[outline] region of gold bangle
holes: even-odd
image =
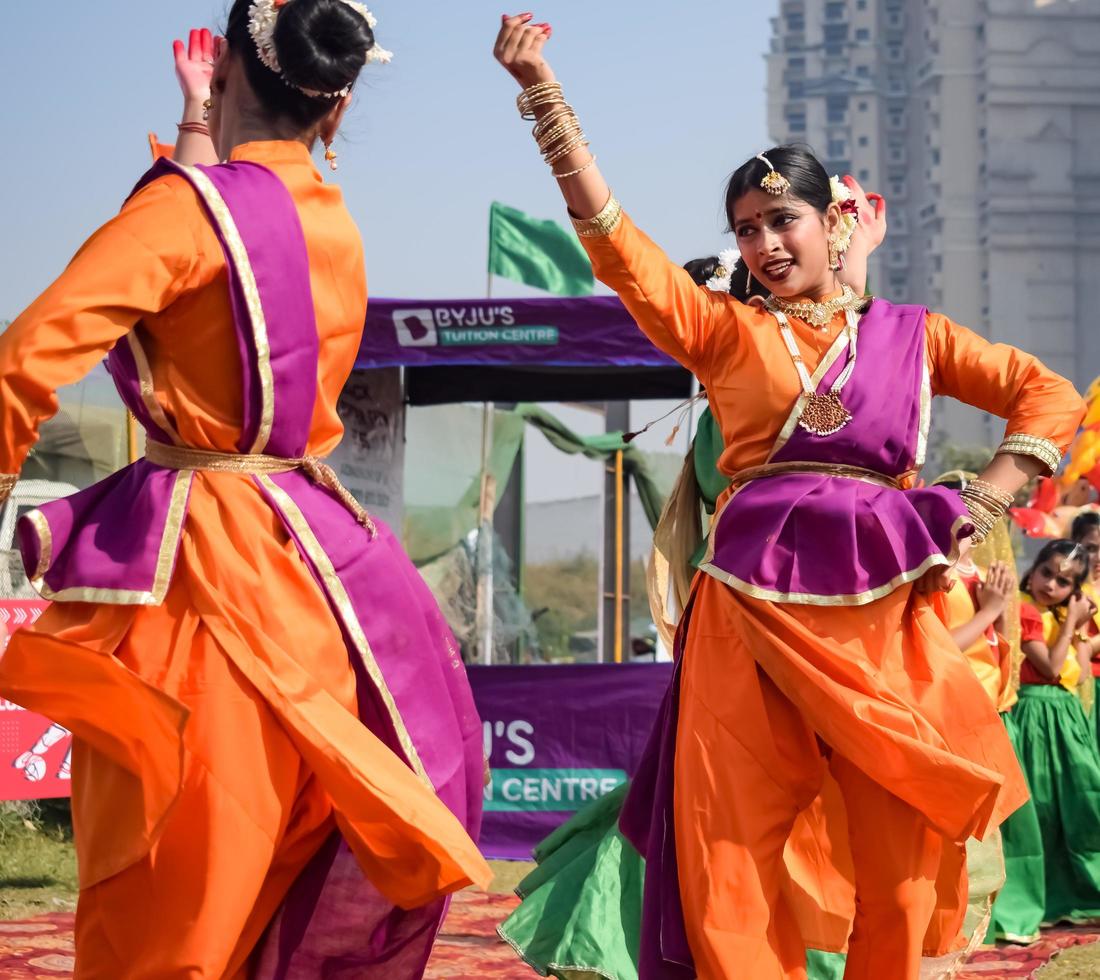
[[[527,119],[533,117],[533,109],[540,105],[562,98],[562,88],[559,82],[538,83],[523,90],[517,98],[517,107],[520,111],[521,117]]]
[[[1013,454],[1031,456],[1041,461],[1052,476],[1060,466],[1063,455],[1058,445],[1046,438],[1019,433],[1006,436],[996,454]]]
[[[579,237],[601,237],[609,235],[616,229],[621,222],[623,215],[622,204],[612,195],[602,210],[596,215],[587,219],[571,219],[575,229]]]
[[[537,122],[533,128],[532,133],[537,140],[544,135],[549,128],[557,123],[567,117],[572,117],[575,121],[576,115],[572,107],[566,104],[562,104],[561,106],[550,112]]]
[[[585,171],[594,166],[597,161],[597,156],[593,154],[590,160],[580,168],[561,174],[553,173],[554,177],[560,180],[575,176]]]
[[[1015,494],[988,481],[980,479],[975,479],[967,482],[966,489],[980,496],[985,499],[989,499],[1006,509],[1015,502]]]
[[[552,166],[559,161],[580,147],[589,145],[589,142],[583,132],[579,132],[566,143],[546,156],[545,160],[548,165]]]

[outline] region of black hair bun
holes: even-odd
[[[274,33],[275,50],[285,80],[298,88],[323,93],[340,92],[354,83],[365,65],[368,52],[376,43],[373,32],[365,17],[342,0],[293,0],[280,10]]]

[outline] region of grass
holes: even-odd
[[[69,911],[75,908],[77,889],[76,861],[68,807],[62,803],[0,803],[0,920],[23,919],[41,914]]]
[[[534,869],[535,865],[529,862],[507,861],[498,861],[492,860],[488,862],[494,873],[495,877],[488,890],[492,894],[513,894],[516,887],[521,880]]]
[[[1062,953],[1036,973],[1037,980],[1083,980],[1100,976],[1100,943],[1084,946],[1074,947]]]

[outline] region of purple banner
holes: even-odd
[[[418,300],[370,299],[357,369],[399,366],[536,364],[542,366],[606,367],[671,367],[674,362],[650,344],[617,297],[456,300]]]
[[[577,810],[608,793],[632,775],[640,759],[672,672],[672,663],[616,665],[522,666],[469,667],[468,672],[483,727],[485,746],[493,773],[492,784],[486,788],[480,847],[487,858],[529,860],[535,845]]]

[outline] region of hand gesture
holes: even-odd
[[[180,39],[173,42],[173,47],[177,78],[187,104],[200,104],[210,97],[214,64],[224,42],[222,37],[215,38],[209,29],[191,29],[187,48]]]
[[[1092,602],[1080,592],[1070,598],[1067,608],[1066,626],[1071,629],[1075,629],[1090,618],[1092,611]]]
[[[1009,599],[1016,588],[1015,575],[1008,565],[998,561],[991,564],[988,570],[985,582],[979,584],[977,591],[977,600],[979,609],[992,611],[998,619],[1003,613]]]
[[[862,244],[868,254],[874,251],[883,241],[887,232],[886,210],[886,200],[882,195],[875,193],[867,194],[857,180],[850,175],[845,175],[841,180],[852,194],[858,210],[859,222],[853,234],[853,245]]]
[[[501,27],[494,48],[494,56],[524,89],[539,83],[555,81],[554,73],[542,56],[542,50],[552,34],[552,29],[548,23],[532,24],[533,13],[525,13],[513,16],[503,15]]]

